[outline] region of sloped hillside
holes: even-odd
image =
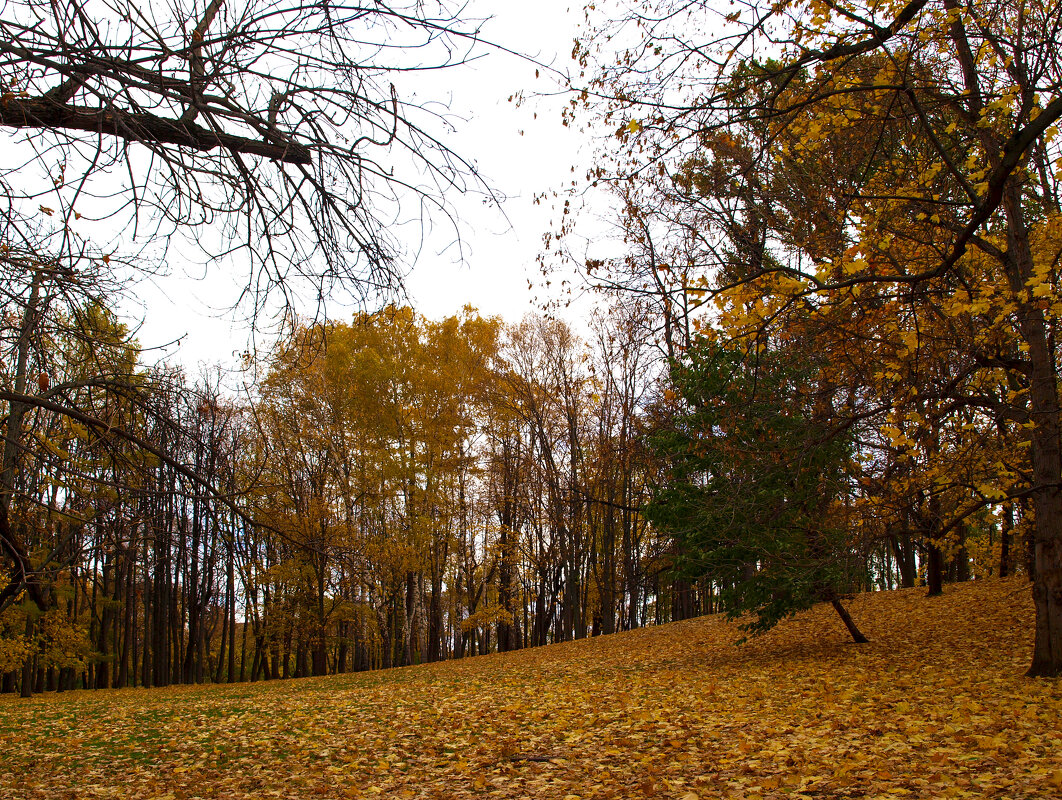
[[[1031,606],[1027,582],[1009,579],[948,587],[944,598],[926,599],[922,589],[869,595],[851,601],[852,612],[872,643],[852,645],[832,609],[820,607],[739,648],[734,627],[715,617],[528,651],[385,672],[267,684],[70,694],[0,701],[0,798],[153,797],[157,798],[348,797],[463,798],[710,798],[1062,797],[1062,682],[1023,678],[1030,656]]]

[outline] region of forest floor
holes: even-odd
[[[715,616],[515,653],[381,672],[256,684],[72,693],[0,700],[0,798],[475,798],[759,798],[1062,798],[1062,681],[1023,678],[1030,659],[1032,608],[1027,581],[1006,579],[949,586],[942,598],[928,599],[923,589],[864,595],[850,601],[851,612],[872,643],[853,645],[830,607],[819,607],[738,648],[736,628]]]

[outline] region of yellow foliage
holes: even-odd
[[[12,606],[0,613],[0,674],[20,668],[25,660],[32,650],[32,644],[25,638],[25,615],[18,606]]]
[[[499,605],[486,605],[480,607],[477,611],[461,621],[461,630],[467,632],[499,623],[513,624],[513,614]]]

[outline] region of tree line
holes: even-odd
[[[33,393],[20,416],[19,450],[7,465],[12,480],[6,519],[29,564],[21,591],[8,597],[0,619],[0,671],[6,693],[272,679],[391,667],[548,644],[725,610],[746,611],[764,596],[776,604],[775,622],[790,611],[763,553],[728,554],[730,569],[697,560],[681,505],[664,493],[678,482],[665,440],[697,430],[683,415],[693,399],[676,373],[668,373],[646,309],[630,304],[596,317],[585,339],[562,322],[538,315],[513,325],[472,312],[433,322],[402,306],[358,315],[351,321],[300,326],[272,354],[254,391],[241,397],[220,389],[220,377],[191,379],[177,369],[139,367],[135,342],[103,307],[90,310],[91,334],[79,339],[59,331],[42,350],[29,346],[21,369]],[[918,529],[867,531],[849,524],[817,559],[847,566],[834,572],[846,591],[914,585],[939,539]],[[796,584],[808,586],[816,566],[786,547],[777,511],[793,491],[770,498],[762,461],[753,460],[741,481],[733,450],[724,469],[699,466],[696,474],[729,476],[716,508],[776,547],[774,557]],[[997,546],[1007,540],[987,517],[947,559],[953,579],[1004,573],[1016,559]],[[849,469],[849,454],[836,447],[801,473],[795,453],[806,444],[790,424],[782,435],[759,436],[765,447],[790,447],[773,473],[783,486],[796,474],[809,474],[820,495],[823,471]],[[716,386],[708,396],[712,409],[770,426],[771,412],[746,395],[726,413],[725,393]],[[842,497],[851,522],[864,493],[839,478],[829,485],[831,507]],[[109,377],[97,394],[78,379],[105,366]],[[653,508],[681,512],[679,526]],[[710,426],[720,434],[728,424],[717,417]]]
[[[664,571],[667,549],[639,514],[653,466],[639,437],[656,390],[650,348],[635,317],[600,318],[592,341],[583,341],[564,323],[539,317],[512,326],[468,312],[436,323],[394,306],[345,322],[301,327],[275,353],[255,394],[241,400],[177,370],[140,368],[128,332],[100,307],[92,311],[95,326],[67,363],[54,358],[65,342],[35,333],[20,366],[29,392],[14,430],[14,414],[5,417],[7,440],[20,443],[8,463],[7,524],[27,563],[21,587],[13,558],[0,638],[4,692],[275,678],[394,666],[529,646],[636,627],[689,613]],[[77,370],[93,372],[104,363],[110,371],[103,391],[72,396]]]

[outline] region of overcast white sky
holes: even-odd
[[[441,224],[423,249],[407,284],[415,308],[432,319],[455,313],[467,302],[486,314],[498,314],[515,321],[534,308],[531,297],[543,298],[536,258],[542,248],[542,236],[554,219],[549,204],[535,205],[535,194],[565,187],[573,178],[571,166],[583,173],[592,156],[593,144],[559,123],[562,98],[538,98],[517,108],[507,99],[521,88],[528,96],[555,88],[545,72],[536,80],[534,64],[496,51],[470,65],[446,71],[418,74],[415,86],[407,78],[402,92],[415,91],[414,101],[438,100],[449,104],[458,133],[446,139],[459,154],[476,163],[486,179],[508,198],[504,205],[505,216],[476,197],[451,197],[460,220],[464,260],[458,261],[451,231]],[[158,287],[142,286],[138,291],[144,322],[138,337],[145,347],[158,347],[181,337],[181,345],[154,353],[196,371],[201,363],[228,363],[249,344],[246,326],[220,311],[235,290],[235,278],[219,275],[196,281],[180,278],[179,253],[170,253],[175,275],[160,281]],[[474,0],[468,6],[469,17],[494,17],[484,28],[485,38],[566,70],[571,63],[570,54],[583,8],[564,0],[540,0],[536,3]],[[348,318],[351,310],[332,306],[328,314],[334,318]],[[534,293],[528,291],[529,280],[537,286]]]

